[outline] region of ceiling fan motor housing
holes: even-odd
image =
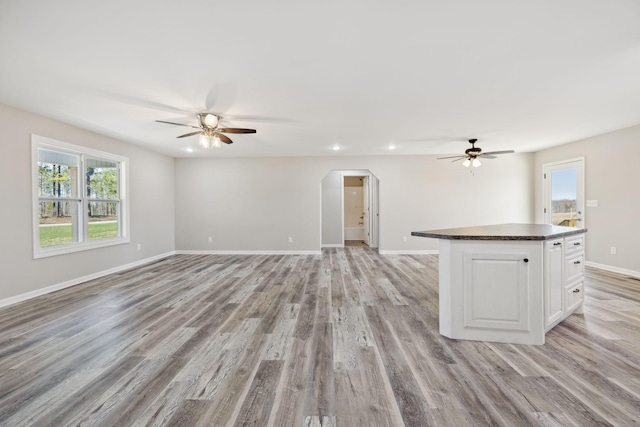
[[[466,150],[465,149],[465,154],[470,157],[474,157],[480,154],[482,151],[480,147],[475,147],[475,145],[474,145],[477,141],[477,139],[470,139],[469,142],[472,146],[472,147]]]

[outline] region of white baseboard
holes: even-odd
[[[111,274],[146,264],[175,254],[175,252],[170,252],[154,256],[99,272],[73,279],[60,283],[36,290],[0,300],[0,307],[3,307],[11,305],[53,292],[60,290]]]
[[[379,250],[379,253],[383,255],[435,255],[439,254],[439,250]]]
[[[321,248],[340,248],[344,247],[344,244],[336,243],[338,244],[322,244]]]
[[[294,251],[272,250],[177,250],[175,254],[197,254],[220,255],[321,255],[321,250],[313,251]]]
[[[640,272],[632,270],[611,266],[604,264],[597,263],[589,261],[585,261],[585,266],[587,266],[603,270],[621,274],[637,278],[640,278]]]

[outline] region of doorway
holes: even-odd
[[[379,214],[378,191],[379,181],[370,171],[362,170],[333,170],[324,177],[321,183],[321,247],[342,247],[349,245],[367,246],[371,248],[379,248]]]
[[[369,187],[369,176],[343,176],[343,234],[344,246],[353,246],[368,247],[370,235],[369,226],[369,199],[368,195]]]
[[[584,158],[556,162],[543,165],[544,197],[544,213],[545,223],[554,225],[584,228]]]

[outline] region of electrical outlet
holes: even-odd
[[[586,206],[589,207],[598,207],[598,200],[586,200]]]
[[[403,236],[402,239],[402,241],[406,243],[407,241],[407,236]]]
[[[615,255],[616,255],[617,251],[616,247],[612,246],[611,248],[610,246],[610,254]]]
[[[211,243],[213,242],[213,238],[211,237],[212,236],[208,237],[208,242]]]
[[[141,251],[141,245],[139,242],[137,245],[137,250],[140,251]]]
[[[293,243],[293,238],[291,237],[288,238],[288,243]]]

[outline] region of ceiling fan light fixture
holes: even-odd
[[[479,167],[481,166],[481,162],[480,161],[478,158],[474,158],[472,162],[471,163],[473,167]]]
[[[463,163],[461,164],[465,167],[469,167],[471,164],[471,160],[469,159],[465,159]]]
[[[211,149],[212,147],[212,142],[209,136],[205,134],[201,134],[199,137],[199,144],[202,148],[207,149]]]
[[[220,148],[222,145],[220,138],[219,139],[218,135],[213,135],[215,136],[211,137],[212,145],[213,148]]]
[[[207,149],[220,148],[222,145],[220,138],[216,135],[211,135],[204,133],[200,135],[199,140],[199,144],[202,148]]]
[[[214,129],[218,126],[219,120],[218,116],[217,116],[213,114],[207,113],[205,114],[199,114],[198,116],[200,123],[202,127]]]

